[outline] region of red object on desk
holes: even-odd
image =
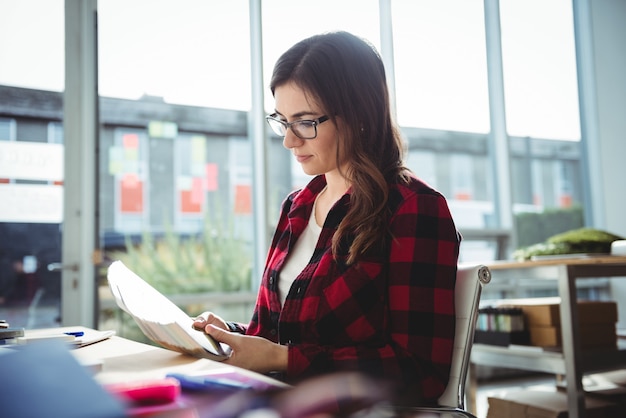
[[[106,390],[124,401],[136,404],[147,405],[151,405],[169,403],[175,401],[181,393],[180,383],[177,379],[171,378],[165,378],[161,379],[151,379],[120,383],[108,384],[104,385]]]

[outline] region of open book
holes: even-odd
[[[132,317],[145,335],[153,341],[169,349],[197,357],[207,358],[220,361],[229,357],[230,347],[215,340],[204,332],[193,329],[193,319],[158,291],[133,272],[120,261],[115,261],[109,266],[107,275],[109,286],[118,306]]]

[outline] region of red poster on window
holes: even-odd
[[[472,200],[472,197],[470,192],[466,191],[457,191],[454,196],[455,199],[458,200],[467,201]]]
[[[194,214],[202,212],[202,206],[204,198],[203,183],[203,179],[200,177],[194,177],[191,181],[191,190],[180,190],[180,211],[185,214]]]
[[[125,174],[120,182],[121,198],[120,211],[123,213],[143,213],[143,182],[139,180],[136,174]]]
[[[237,214],[252,214],[252,204],[251,185],[235,185],[235,199],[234,212]]]
[[[194,194],[192,190],[180,190],[180,211],[184,214],[192,214],[201,213],[202,208],[201,206],[201,202],[194,200],[193,195]]]
[[[122,138],[124,148],[127,149],[134,149],[138,148],[139,143],[139,139],[137,134],[124,134]]]
[[[218,191],[218,164],[212,163],[207,163],[205,167],[206,178],[205,181],[205,191]]]
[[[572,205],[573,200],[571,195],[565,194],[564,194],[559,197],[559,203],[561,208],[570,208]]]

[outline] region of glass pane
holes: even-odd
[[[250,108],[250,68],[248,3],[241,1],[223,2],[184,0],[135,0],[131,2],[120,0],[106,0],[98,3],[99,33],[99,92],[101,96],[134,99],[144,96],[158,97],[169,103],[218,108],[246,110]]]
[[[314,7],[309,4],[287,0],[266,0],[262,2],[263,30],[263,53],[265,86],[269,85],[274,64],[282,53],[299,41],[313,35],[329,31],[344,30],[366,39],[380,50],[378,0],[322,0],[316,1]],[[266,106],[267,111],[274,109],[273,99],[270,92],[266,91],[267,97]],[[358,18],[354,17],[358,11]]]
[[[392,2],[397,117],[401,126],[406,126],[483,133],[489,131],[489,116],[486,63],[484,18],[482,2],[462,0],[418,1],[396,1]]]
[[[510,135],[552,139],[580,140],[580,132],[572,5],[570,0],[551,1],[531,0],[527,1],[501,0],[500,6],[507,127]]]
[[[516,244],[518,248],[544,242],[549,237],[562,232],[582,227],[584,223],[581,204],[582,190],[579,143],[580,131],[572,7],[572,2],[567,0],[545,2],[535,0],[523,2],[500,0],[505,102],[507,128],[510,138],[514,223],[516,231]]]
[[[2,61],[0,68],[0,85],[7,85],[62,92],[64,87],[64,0],[22,0],[17,2],[11,1],[5,1],[0,4],[0,54]]]
[[[60,92],[64,90],[64,4],[62,0],[28,0],[17,2],[4,2],[0,3],[0,95],[0,140],[0,255],[0,319],[7,320],[12,327],[38,328],[54,327],[60,325],[61,288],[60,273],[53,268],[61,261],[61,233],[63,218],[63,172],[62,97]]]
[[[251,91],[248,2],[155,1],[151,0],[132,1],[108,0],[99,3],[99,50],[100,138],[101,152],[100,175],[101,239],[109,261],[119,259],[192,316],[211,309],[230,320],[248,322],[256,296],[250,285],[253,252],[251,145],[246,133]],[[108,291],[103,269],[100,291],[101,327],[116,328],[123,336],[146,341],[129,317],[121,314]],[[239,293],[235,298],[223,297],[224,292]]]

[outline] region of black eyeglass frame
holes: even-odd
[[[266,116],[266,120],[272,129],[273,132],[282,137],[286,136],[287,129],[291,128],[293,133],[299,138],[305,140],[311,140],[317,138],[317,126],[329,119],[328,115],[324,115],[316,119],[308,119],[298,120],[291,122],[286,122],[277,118],[273,115]],[[301,124],[303,123],[310,123],[315,132],[313,137],[303,137],[295,130],[291,126]],[[284,127],[285,133],[281,134],[274,129],[271,122],[276,122]]]

